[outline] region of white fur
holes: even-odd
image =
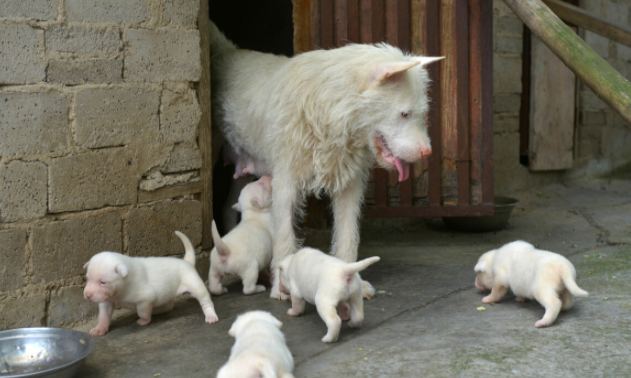
[[[428,75],[423,66],[441,58],[424,58],[407,55],[397,48],[386,44],[372,45],[350,45],[337,49],[312,51],[289,58],[245,50],[238,50],[212,23],[210,37],[212,60],[213,118],[237,153],[251,158],[270,168],[273,176],[273,213],[276,224],[273,256],[274,280],[271,297],[287,298],[279,293],[277,268],[280,261],[297,249],[293,227],[294,211],[301,211],[305,194],[325,192],[332,197],[335,225],[332,254],[348,262],[356,261],[359,240],[358,221],[369,170],[376,162],[389,169],[400,168],[400,177],[405,178],[410,163],[431,155],[431,149],[425,121],[429,101],[426,95]],[[374,294],[374,289],[364,281],[363,288],[365,297]]]
[[[228,288],[222,287],[221,281],[223,274],[236,274],[243,280],[243,294],[253,294],[265,291],[265,287],[256,283],[260,272],[268,267],[272,258],[272,233],[273,227],[271,211],[271,180],[267,175],[260,179],[245,186],[240,195],[237,207],[242,215],[242,219],[236,228],[222,238],[218,234],[214,220],[212,224],[212,231],[215,247],[210,254],[209,288],[212,295],[220,295],[227,292]]]
[[[148,324],[151,320],[151,315],[166,312],[172,309],[174,298],[180,294],[188,292],[200,302],[204,313],[206,323],[213,323],[218,321],[210,295],[195,268],[195,251],[189,239],[183,234],[176,231],[177,236],[183,241],[186,251],[184,259],[165,257],[130,257],[114,252],[102,252],[95,255],[84,266],[87,270],[87,282],[83,296],[91,301],[99,304],[98,326],[90,330],[90,335],[95,336],[103,335],[108,331],[112,313],[115,304],[125,308],[136,310],[140,318],[137,323],[142,326]]]
[[[354,263],[348,263],[312,248],[304,248],[295,254],[287,257],[280,263],[280,290],[286,294],[291,294],[292,306],[287,313],[292,316],[298,316],[304,312],[305,301],[316,305],[319,314],[329,328],[322,342],[335,342],[338,338],[342,320],[338,314],[339,310],[346,321],[350,317],[349,327],[359,327],[364,319],[362,292],[362,282],[358,272],[379,261],[380,257],[373,257]]]
[[[280,329],[283,324],[268,312],[260,311],[251,311],[239,316],[230,329],[229,334],[237,339],[231,350],[230,360],[218,371],[217,378],[293,378],[292,372],[294,367],[293,358],[285,342],[284,336]]]
[[[536,249],[533,245],[523,241],[517,241],[507,244],[496,250],[490,251],[482,255],[474,269],[477,274],[475,285],[481,291],[491,290],[491,294],[481,300],[485,304],[499,301],[509,289],[517,296],[516,300],[521,302],[527,299],[536,299],[546,310],[543,318],[535,323],[535,327],[547,327],[553,323],[561,310],[567,310],[571,308],[573,303],[573,295],[585,298],[589,294],[578,287],[575,281],[576,273],[574,266],[564,257],[555,253]]]

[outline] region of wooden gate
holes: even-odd
[[[390,173],[380,168],[373,169],[366,198],[365,217],[431,217],[492,215],[493,207],[492,20],[492,0],[294,0],[294,48],[296,53],[322,48],[326,49],[339,47],[349,43],[374,43],[383,41],[419,55],[447,57],[442,63],[428,66],[431,82],[429,90],[431,101],[428,123],[433,153],[429,160],[415,164],[408,180],[398,183],[396,171]]]

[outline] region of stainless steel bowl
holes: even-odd
[[[25,377],[69,378],[74,377],[78,374],[86,357],[91,353],[95,346],[94,340],[86,334],[73,330],[58,328],[20,328],[0,332],[0,377],[20,378]]]

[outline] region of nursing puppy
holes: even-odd
[[[285,342],[284,336],[280,329],[283,324],[268,312],[260,311],[252,311],[238,316],[228,333],[236,339],[235,343],[231,350],[229,361],[218,371],[217,378],[293,378],[292,372],[294,367],[293,358]]]
[[[268,267],[272,258],[272,231],[271,198],[272,194],[271,177],[263,176],[262,178],[245,186],[240,195],[238,203],[234,207],[242,213],[242,220],[235,228],[222,239],[219,235],[214,220],[212,224],[212,233],[215,246],[210,255],[209,285],[210,291],[213,295],[222,295],[229,290],[221,285],[222,276],[229,273],[238,275],[243,280],[243,292],[247,295],[265,291],[265,287],[256,283],[260,272]]]
[[[177,230],[176,235],[183,241],[186,251],[184,259],[165,257],[130,257],[114,252],[102,252],[95,255],[84,266],[87,270],[87,283],[83,293],[85,298],[99,305],[98,325],[89,331],[91,336],[102,336],[108,331],[113,310],[115,304],[125,308],[136,310],[140,318],[136,324],[143,326],[151,322],[151,314],[157,314],[169,311],[173,308],[175,296],[188,292],[200,302],[204,313],[206,323],[213,323],[218,321],[210,295],[194,267],[195,261],[195,251],[189,239]]]
[[[274,281],[270,297],[287,299],[279,290],[277,269],[281,260],[297,250],[293,225],[295,212],[302,209],[305,196],[310,193],[329,195],[332,199],[334,218],[333,255],[347,262],[356,262],[359,239],[358,221],[369,170],[376,163],[385,168],[398,170],[400,182],[409,177],[411,163],[430,156],[431,150],[426,121],[429,102],[426,92],[429,79],[425,66],[443,58],[411,56],[388,44],[368,45],[351,44],[341,48],[306,52],[291,58],[238,49],[211,23],[210,35],[213,121],[220,129],[237,154],[251,158],[269,168],[274,179],[272,213],[275,219],[274,248],[272,264]],[[374,294],[374,289],[366,282],[362,282],[363,293],[366,298]]]
[[[575,281],[576,273],[574,266],[564,257],[558,254],[537,249],[532,245],[523,241],[516,241],[507,244],[496,250],[490,251],[482,255],[474,269],[477,274],[475,282],[476,288],[482,291],[492,290],[490,294],[482,299],[482,303],[490,303],[499,301],[510,289],[517,296],[516,300],[522,302],[528,299],[535,299],[545,307],[545,313],[543,318],[535,323],[536,328],[550,326],[555,320],[561,310],[569,310],[573,304],[573,295],[580,297],[587,297],[588,293],[577,286]]]
[[[287,313],[292,316],[298,316],[304,312],[305,302],[315,304],[319,314],[326,324],[328,329],[322,342],[335,342],[338,338],[342,320],[338,314],[338,309],[345,318],[349,317],[345,314],[350,306],[350,320],[348,325],[353,328],[361,326],[364,316],[360,272],[381,259],[377,257],[371,257],[355,263],[347,263],[313,248],[304,248],[298,252],[285,258],[280,265],[280,289],[285,294],[291,295],[292,307]]]

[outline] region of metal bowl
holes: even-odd
[[[94,340],[86,334],[73,330],[58,328],[20,328],[0,332],[0,377],[20,378],[25,377],[69,378],[74,377],[79,373],[86,357],[91,353],[95,346]]]
[[[490,216],[472,217],[446,217],[442,218],[446,226],[457,231],[476,232],[482,232],[497,231],[505,228],[510,218],[513,209],[519,201],[516,199],[508,197],[496,196],[494,198],[494,215]]]

